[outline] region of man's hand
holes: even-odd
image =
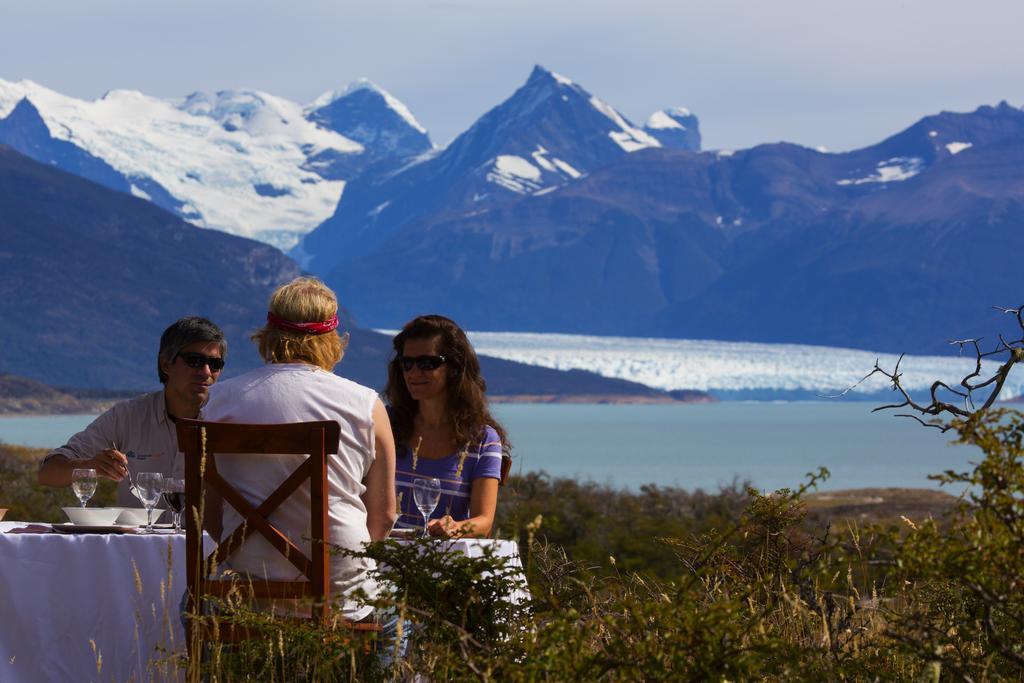
[[[107,448],[91,458],[83,459],[74,459],[59,455],[48,460],[41,466],[38,475],[39,483],[47,486],[62,487],[71,486],[73,470],[77,468],[88,468],[95,469],[99,477],[119,482],[127,475],[127,457],[115,448]]]
[[[92,458],[74,461],[74,468],[91,468],[96,470],[98,476],[119,482],[127,475],[127,457],[115,448],[109,448],[102,451]]]

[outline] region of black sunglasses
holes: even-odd
[[[225,362],[222,358],[205,356],[204,354],[189,352],[184,352],[177,355],[189,367],[195,369],[201,369],[205,364],[209,366],[211,372],[218,372],[223,369]]]
[[[448,361],[443,355],[427,355],[411,357],[405,355],[396,357],[404,372],[410,372],[414,365],[421,371],[427,371],[436,369]]]

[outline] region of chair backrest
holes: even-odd
[[[508,453],[502,453],[502,459],[499,483],[500,486],[504,486],[508,478],[511,469],[512,459]]]
[[[313,598],[313,619],[326,620],[329,607],[329,555],[327,542],[327,455],[338,453],[340,428],[335,421],[326,421],[268,425],[238,424],[179,419],[176,424],[179,447],[185,456],[187,614],[194,614],[198,601],[209,595],[224,597],[231,589],[230,583],[209,577],[252,533],[261,535],[306,577],[306,581],[268,581],[258,577],[249,584],[254,598]],[[217,454],[309,454],[308,458],[258,506],[253,505],[217,472]],[[308,479],[310,484],[311,557],[307,555],[268,520],[269,515]],[[238,512],[242,519],[240,526],[223,538],[213,551],[204,557],[202,532],[208,491]],[[219,515],[220,509],[210,511]]]

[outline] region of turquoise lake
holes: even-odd
[[[647,483],[713,490],[736,479],[747,480],[761,490],[798,486],[806,473],[824,465],[832,474],[822,489],[873,487],[938,487],[927,476],[948,469],[965,469],[982,455],[975,447],[951,445],[951,437],[890,413],[870,413],[874,404],[862,402],[797,402],[783,403],[723,402],[714,404],[616,405],[505,404],[493,406],[496,416],[506,425],[513,446],[514,472],[544,471],[552,476],[573,478],[635,489]],[[92,415],[0,417],[0,441],[40,447],[59,445],[93,419]]]

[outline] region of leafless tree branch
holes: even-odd
[[[877,407],[871,412],[907,408],[923,416],[939,416],[945,414],[953,417],[967,419],[977,412],[989,409],[998,398],[1011,371],[1017,363],[1024,363],[1024,305],[1016,308],[992,307],[1004,313],[1014,315],[1022,334],[1020,339],[1009,341],[999,334],[999,343],[992,351],[984,352],[981,346],[982,338],[950,339],[949,344],[958,345],[962,355],[966,348],[973,352],[976,362],[973,370],[959,381],[959,390],[942,381],[932,383],[929,393],[930,402],[926,403],[915,401],[905,389],[901,380],[900,365],[906,355],[902,353],[891,372],[883,368],[877,359],[874,368],[856,383],[838,394],[827,398],[837,398],[848,393],[872,376],[881,375],[887,378],[893,391],[899,394],[903,400]],[[983,359],[998,355],[1005,355],[1005,361],[989,376],[984,376]],[[927,421],[915,415],[900,412],[899,417],[911,417],[925,426],[937,428],[944,432],[951,427],[936,421]],[[990,391],[978,407],[976,400],[976,392],[986,389]],[[946,392],[963,400],[963,407],[945,399]]]
[[[922,425],[926,427],[938,428],[943,433],[952,428],[952,425],[933,422],[926,422],[916,415],[901,413],[894,416],[899,417],[905,417],[913,419],[917,421]]]

